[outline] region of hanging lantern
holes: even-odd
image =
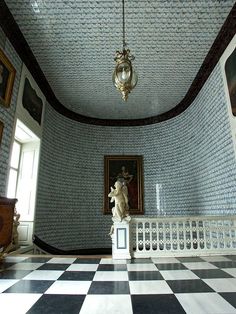
[[[123,6],[123,50],[122,52],[118,51],[116,52],[116,56],[114,59],[116,62],[116,66],[112,77],[113,83],[117,89],[121,92],[123,100],[127,102],[128,96],[128,95],[135,86],[136,86],[138,79],[137,75],[133,69],[131,61],[132,61],[136,58],[132,55],[130,55],[130,51],[129,49],[125,49],[126,45],[125,38],[125,28],[124,7],[124,0],[122,0]]]

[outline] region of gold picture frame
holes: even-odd
[[[3,50],[0,49],[0,104],[5,107],[10,107],[12,93],[13,87],[16,71],[15,69],[3,51]]]
[[[4,125],[2,121],[0,121],[0,144],[1,146],[2,137]]]
[[[131,214],[140,215],[144,214],[143,203],[143,156],[128,156],[111,155],[107,156],[104,156],[104,203],[103,214],[111,214],[111,210],[115,203],[111,203],[108,195],[110,191],[110,186],[114,187],[114,183],[118,180],[121,181],[125,181],[128,188],[129,206],[129,213]]]

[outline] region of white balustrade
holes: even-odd
[[[197,217],[173,217],[169,218],[165,217],[161,218],[132,218],[130,222],[131,231],[130,236],[131,245],[130,246],[132,257],[147,257],[170,256],[188,256],[201,255],[224,254],[236,254],[236,216],[199,216]]]

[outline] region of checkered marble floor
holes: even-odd
[[[121,314],[184,313],[199,314],[203,313],[216,314],[227,314],[236,313],[236,255],[222,256],[163,258],[124,260],[113,260],[109,258],[93,259],[85,259],[73,257],[46,257],[8,256],[0,264],[0,311],[5,314],[38,313],[62,313],[71,314],[75,313],[88,314]]]

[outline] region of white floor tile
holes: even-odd
[[[20,263],[16,264],[8,268],[10,270],[34,270],[38,268],[44,264],[45,263]]]
[[[29,256],[24,257],[18,256],[6,256],[4,259],[5,262],[10,263],[16,263],[21,262],[27,259],[28,257]]]
[[[84,295],[87,294],[88,291],[91,284],[91,281],[71,281],[61,280],[53,283],[45,293],[46,294],[75,294],[80,295],[80,294]]]
[[[172,291],[166,282],[162,280],[156,280],[150,281],[152,280],[148,281],[131,281],[129,282],[130,288],[130,293],[133,294],[168,294],[173,293]]]
[[[127,261],[124,259],[122,259],[118,260],[120,259],[115,260],[111,258],[102,258],[100,262],[100,264],[127,264]]]
[[[230,261],[230,259],[223,256],[205,256],[200,258],[202,258],[202,259],[208,262],[215,262],[226,261]]]
[[[153,263],[158,264],[164,264],[175,263],[179,263],[181,262],[177,259],[173,257],[162,257],[158,258],[152,258]]]
[[[187,263],[182,263],[183,265],[189,269],[195,270],[200,269],[217,269],[217,267],[207,262],[185,262]]]
[[[0,294],[0,304],[1,312],[5,314],[25,314],[32,306],[41,296],[43,294],[37,294],[29,293],[31,294],[25,293],[2,293],[4,294]]]
[[[224,279],[218,278],[214,279],[203,279],[203,281],[217,292],[236,292],[236,278],[226,278]]]
[[[76,259],[77,258],[64,258],[56,257],[51,259],[46,263],[54,263],[65,264],[69,264],[73,263]]]
[[[166,270],[164,271],[160,271],[161,274],[165,280],[177,280],[194,279],[199,279],[199,277],[189,270]]]
[[[13,285],[20,280],[10,279],[1,279],[0,282],[0,293],[4,291]],[[1,309],[1,304],[0,307]]]
[[[216,293],[186,293],[184,294],[175,294],[176,297],[183,307],[187,314],[234,314],[236,313],[236,309],[226,301],[219,295]]]
[[[128,271],[158,271],[157,267],[153,264],[149,263],[151,264],[127,264],[127,267]]]
[[[128,281],[128,272],[126,271],[97,271],[94,276],[93,281]]]
[[[67,271],[96,271],[98,267],[98,264],[74,264],[70,265],[67,269]]]
[[[65,272],[63,271],[45,270],[36,270],[27,275],[22,279],[26,280],[56,280]]]
[[[129,295],[119,295],[118,297],[115,295],[87,295],[81,309],[80,314],[131,314],[133,313],[132,309],[131,298]]]
[[[222,270],[226,272],[231,275],[231,276],[236,277],[236,268],[223,268]]]

